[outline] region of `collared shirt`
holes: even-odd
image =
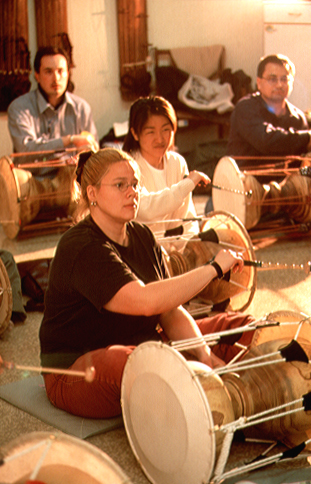
[[[87,131],[91,133],[98,142],[98,137],[96,128],[92,118],[91,108],[86,101],[72,93],[66,92],[64,98],[64,102],[56,109],[44,98],[38,88],[17,98],[8,106],[8,125],[10,134],[13,144],[13,150],[18,153],[35,151],[50,150],[64,150],[64,145],[61,136],[79,134],[83,131]],[[17,158],[18,163],[29,162],[29,157]]]
[[[249,95],[241,99],[237,104],[231,116],[229,137],[227,151],[228,156],[274,156],[299,155],[306,152],[308,144],[310,140],[309,129],[304,113],[292,104],[286,100],[286,113],[282,116],[277,116],[269,110],[265,102],[259,92]]]

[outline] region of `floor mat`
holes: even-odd
[[[0,386],[0,397],[9,403],[50,425],[68,434],[84,439],[91,436],[109,431],[123,426],[123,421],[122,416],[108,419],[92,419],[75,416],[68,413],[53,406],[49,401],[46,395],[43,377],[40,375],[35,377],[31,377],[15,382]]]

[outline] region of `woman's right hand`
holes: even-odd
[[[201,181],[205,186],[207,185],[212,182],[211,181],[210,179],[205,173],[194,170],[190,172],[188,178],[190,178],[194,183],[196,187]]]
[[[242,257],[241,254],[235,252],[231,250],[222,249],[216,256],[214,260],[218,263],[222,270],[224,274],[231,270],[233,270],[233,272],[238,272],[236,271],[242,272],[244,266],[244,262]]]

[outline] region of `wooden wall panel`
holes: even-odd
[[[147,23],[146,0],[117,0],[119,52],[121,93],[124,99],[131,100],[136,98],[141,95],[148,95],[150,91],[150,76],[146,69],[146,61],[148,54]]]
[[[67,7],[67,0],[35,0],[36,19],[37,41],[38,48],[51,45],[63,48],[67,53],[70,59],[71,68],[73,66],[72,47],[68,36]]]

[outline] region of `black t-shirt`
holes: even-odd
[[[138,279],[145,283],[162,279],[168,276],[161,249],[156,242],[152,233],[146,226],[131,221],[127,226],[129,241],[128,247],[123,247],[109,239],[92,220],[90,216],[69,230],[62,236],[50,269],[49,282],[45,300],[45,311],[39,334],[41,346],[41,361],[44,366],[68,367],[80,356],[89,351],[114,344],[137,345],[144,341],[159,338],[156,328],[160,317],[133,316],[107,311],[103,307],[125,284]]]

